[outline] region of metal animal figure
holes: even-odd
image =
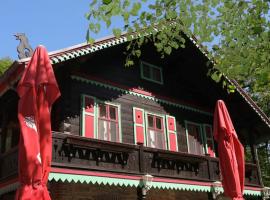
[[[20,59],[32,56],[33,52],[33,50],[29,43],[28,44],[28,40],[24,33],[18,33],[14,35],[16,38],[16,40],[20,40],[20,43],[17,47],[18,57]]]

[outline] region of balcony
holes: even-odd
[[[73,169],[95,170],[140,175],[148,173],[154,176],[159,177],[175,178],[200,181],[216,181],[220,180],[219,162],[218,158],[214,158],[207,156],[201,156],[178,152],[172,152],[164,150],[150,148],[142,146],[129,144],[115,143],[93,139],[84,138],[79,136],[54,132],[53,135],[53,152],[52,165],[55,167],[63,167]],[[17,163],[18,151],[16,147],[13,150],[0,156],[1,167],[0,168],[0,181],[6,180],[17,175]],[[246,169],[245,184],[248,186],[260,186],[258,172],[256,164],[246,163]]]

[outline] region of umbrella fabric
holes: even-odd
[[[44,46],[39,46],[35,51],[28,65],[25,70],[19,83],[17,89],[18,94],[20,98],[18,106],[18,115],[21,131],[19,146],[19,180],[21,184],[20,188],[17,190],[16,197],[17,200],[51,200],[46,186],[50,170],[52,151],[52,138],[51,131],[50,110],[53,103],[60,95],[58,87],[50,61],[49,57]]]
[[[225,195],[235,200],[243,200],[244,179],[245,171],[244,165],[245,167],[244,160],[244,149],[238,138],[232,122],[225,104],[222,100],[218,100],[216,104],[214,116],[214,137],[218,144],[218,149],[220,164],[222,179],[222,183],[224,190]]]

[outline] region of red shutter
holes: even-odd
[[[95,100],[93,97],[87,96],[83,96],[83,112],[82,116],[83,120],[82,127],[82,135],[89,138],[94,138],[95,134],[94,135],[95,129],[95,108],[94,106]]]
[[[176,122],[174,117],[172,116],[166,115],[167,134],[168,140],[168,144],[169,150],[174,151],[178,151],[177,135],[176,128]]]
[[[144,114],[144,110],[139,108],[133,108],[133,113],[134,127],[135,143],[140,144],[144,144],[145,137]]]

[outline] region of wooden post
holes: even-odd
[[[259,162],[258,156],[257,149],[256,145],[252,145],[251,147],[253,158],[257,167],[257,171],[258,175],[259,183],[262,187],[264,187],[262,179],[260,167]]]

